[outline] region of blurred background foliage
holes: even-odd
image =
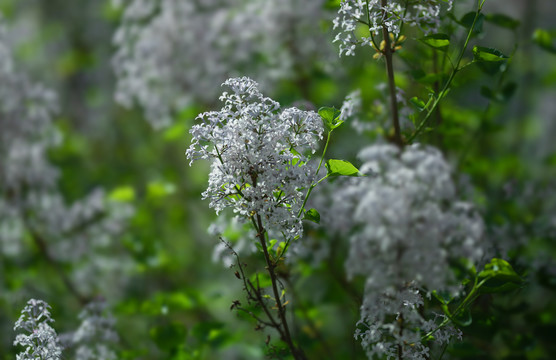
[[[233,271],[211,256],[218,241],[205,230],[216,217],[199,195],[206,188],[208,164],[189,167],[184,152],[189,143],[189,130],[197,114],[215,105],[193,101],[182,108],[173,110],[173,124],[155,131],[139,106],[124,108],[114,102],[116,80],[112,66],[114,34],[121,22],[124,10],[111,0],[0,0],[0,4],[19,71],[57,91],[60,105],[53,124],[63,136],[62,142],[47,153],[51,162],[61,171],[58,186],[68,204],[78,200],[97,187],[105,188],[108,199],[133,205],[135,212],[117,244],[134,263],[121,287],[90,295],[105,297],[117,320],[116,326],[121,339],[118,354],[121,359],[260,359],[271,350],[265,344],[266,335],[253,330],[254,324],[230,309],[231,301],[244,298]],[[464,341],[451,347],[448,354],[455,359],[555,359],[556,300],[556,141],[556,61],[554,36],[555,3],[547,0],[487,0],[484,20],[472,43],[496,48],[513,57],[496,68],[469,66],[455,79],[455,87],[441,107],[433,129],[417,140],[440,147],[453,165],[462,189],[477,203],[486,221],[495,253],[509,260],[527,279],[526,287],[501,296],[482,296],[473,309],[474,322],[464,330]],[[326,58],[304,64],[301,71],[273,85],[267,94],[283,104],[301,103],[310,108],[341,105],[347,93],[359,88],[362,96],[361,122],[368,122],[370,130],[359,135],[348,125],[335,132],[329,155],[357,163],[356,154],[361,147],[389,133],[383,93],[377,85],[386,81],[383,63],[372,59],[372,52],[339,59],[332,43],[331,22],[340,1],[319,1],[324,18],[312,24],[325,39]],[[310,358],[365,358],[353,336],[363,284],[345,281],[344,269],[345,249],[341,246],[325,261],[295,263],[289,269],[295,301],[291,309],[307,321],[293,325]],[[27,298],[41,298],[52,305],[58,333],[74,330],[81,305],[33,243],[26,238],[24,254],[16,258],[0,255],[0,358],[15,359],[13,324]],[[434,87],[438,78],[424,77],[436,66],[439,79],[444,76],[431,49],[415,39],[419,35],[410,33],[396,60],[396,81],[409,98],[426,94],[427,87]],[[453,16],[458,19],[472,9],[472,1],[457,1]],[[465,33],[463,26],[452,23],[452,43],[460,43]],[[317,237],[321,228],[311,227],[306,230]],[[494,13],[507,15],[507,22],[494,18]],[[72,272],[71,265],[64,265],[64,271]],[[220,90],[220,79],[212,85]]]

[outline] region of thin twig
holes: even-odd
[[[278,282],[275,270],[276,264],[272,262],[269,255],[265,237],[266,230],[263,225],[261,216],[257,213],[256,217],[257,229],[257,237],[262,247],[263,253],[267,266],[267,270],[270,277],[278,314],[282,324],[283,336],[282,340],[286,342],[293,356],[297,360],[305,360],[306,357],[302,350],[296,347],[293,342],[286,317],[286,309],[282,304],[280,295],[277,284]]]

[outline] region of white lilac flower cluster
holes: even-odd
[[[37,359],[52,360],[57,360],[61,359],[62,353],[62,348],[59,343],[57,333],[49,324],[54,322],[49,311],[50,307],[47,303],[41,300],[30,299],[23,309],[19,318],[16,322],[14,327],[14,331],[24,331],[24,334],[18,334],[14,342],[14,346],[19,345],[25,347],[24,351],[19,353],[16,358],[18,360],[33,360]]]
[[[375,292],[370,294],[366,294],[365,301],[361,309],[361,320],[357,323],[358,327],[355,333],[355,338],[360,339],[369,359],[392,359],[423,360],[430,359],[430,348],[421,342],[422,336],[430,332],[434,334],[434,342],[440,345],[448,343],[454,339],[462,340],[462,332],[452,326],[437,327],[445,319],[444,315],[435,314],[433,319],[426,320],[420,310],[424,304],[423,298],[419,290],[411,283],[398,290],[390,288],[381,293]]]
[[[380,0],[343,0],[338,11],[338,15],[333,21],[333,29],[339,29],[339,33],[335,36],[334,42],[340,42],[339,54],[348,56],[354,55],[357,45],[373,46],[372,37],[382,32],[383,25],[387,28],[389,33],[393,34],[395,38],[399,37],[402,24],[417,27],[427,34],[437,31],[440,24],[440,13],[443,6],[450,10],[453,0],[411,0],[407,1],[395,0],[389,0],[384,7]],[[359,37],[356,30],[362,24],[370,31],[369,37]]]
[[[40,237],[47,247],[47,256],[58,261],[74,265],[71,275],[83,292],[93,292],[92,288],[98,291],[97,284],[91,284],[98,276],[98,271],[120,271],[124,262],[113,258],[114,243],[113,239],[123,231],[132,211],[127,205],[110,202],[102,191],[97,191],[69,206],[57,187],[58,169],[49,162],[47,151],[60,142],[62,138],[54,126],[52,118],[57,106],[56,96],[52,91],[34,83],[16,69],[4,24],[0,18],[0,92],[0,255],[18,257],[23,251],[23,239],[29,235]]]
[[[17,255],[21,249],[21,240],[25,227],[25,222],[22,216],[23,209],[27,201],[26,192],[32,189],[36,192],[47,192],[55,185],[58,175],[57,169],[51,165],[47,158],[48,149],[59,142],[60,137],[51,126],[51,117],[57,106],[55,93],[39,85],[33,83],[23,74],[16,72],[11,49],[8,45],[8,34],[0,16],[0,80],[0,139],[0,192],[2,196],[0,200],[0,253],[8,255]]]
[[[267,230],[283,233],[286,238],[294,238],[300,236],[302,232],[301,222],[297,215],[302,203],[304,194],[301,189],[310,185],[314,174],[310,167],[306,164],[308,160],[307,152],[314,152],[318,146],[318,140],[322,138],[323,126],[320,116],[314,112],[291,108],[281,109],[279,104],[271,99],[262,95],[256,82],[246,77],[228,79],[223,85],[231,89],[231,92],[224,92],[220,98],[224,103],[224,107],[220,110],[200,114],[197,119],[203,123],[194,126],[190,131],[193,137],[191,145],[186,153],[191,162],[200,159],[206,159],[212,162],[208,188],[203,194],[203,198],[211,199],[210,205],[217,213],[226,208],[230,208],[243,219],[260,215],[267,225]]]
[[[115,319],[107,310],[105,301],[98,299],[87,305],[83,311],[78,315],[81,321],[79,328],[72,334],[71,341],[72,346],[75,347],[75,360],[113,360],[117,359],[116,353],[110,348],[110,344],[116,344],[119,340],[119,335],[114,331]]]
[[[424,359],[428,349],[418,344],[418,339],[432,326],[418,311],[423,302],[421,296],[433,290],[448,291],[455,295],[460,289],[449,263],[464,257],[474,264],[482,258],[482,252],[479,242],[483,236],[484,226],[482,219],[471,204],[457,200],[449,166],[437,149],[414,144],[401,150],[393,145],[375,145],[362,150],[359,156],[364,163],[360,169],[367,177],[353,179],[337,192],[333,207],[335,214],[346,214],[337,217],[333,223],[337,231],[349,237],[350,247],[346,267],[348,277],[361,276],[366,277],[365,294],[361,310],[361,322],[364,328],[356,333],[368,350],[370,359],[376,354],[387,355],[396,347],[413,354],[409,359]]]
[[[46,153],[49,148],[60,141],[60,137],[51,126],[51,117],[57,106],[56,97],[53,92],[40,85],[32,83],[25,75],[16,72],[11,49],[8,45],[8,34],[0,13],[0,80],[0,134],[0,187],[17,197],[26,187],[45,188],[52,186],[57,178],[57,170],[47,161]]]
[[[60,193],[32,193],[27,196],[25,207],[33,210],[33,215],[26,216],[24,220],[29,228],[36,232],[48,242],[50,256],[60,263],[71,265],[72,270],[69,275],[77,290],[82,294],[92,294],[97,292],[114,295],[114,290],[121,289],[127,280],[126,274],[132,272],[133,264],[131,259],[117,241],[118,237],[126,231],[129,220],[134,215],[134,210],[131,205],[110,200],[103,189],[96,189],[86,196],[68,206]]]
[[[256,0],[217,0],[205,1],[159,0],[127,0],[125,4],[122,20],[113,40],[117,50],[113,59],[113,65],[118,79],[116,100],[127,108],[137,103],[144,109],[147,118],[156,129],[172,123],[173,112],[189,104],[193,100],[210,106],[217,95],[215,88],[226,79],[241,74],[255,78],[267,89],[277,82],[302,77],[316,63],[330,58],[329,42],[316,23],[326,17],[323,8],[324,0],[284,0],[278,1]]]
[[[340,109],[340,120],[345,121],[349,118],[352,118],[357,114],[361,112],[362,106],[361,92],[360,89],[357,89],[348,94],[344,100]]]

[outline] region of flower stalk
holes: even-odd
[[[394,75],[392,51],[388,28],[384,22],[382,25],[382,32],[385,45],[383,52],[385,59],[386,68],[388,80],[388,85],[392,120],[394,131],[393,141],[399,148],[403,147],[404,143],[401,134],[401,129],[399,119],[398,107],[396,95],[396,88]],[[386,8],[387,0],[381,0],[383,18],[386,19],[387,15]]]

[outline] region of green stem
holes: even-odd
[[[478,0],[478,7],[472,24],[469,30],[463,47],[459,55],[451,73],[443,88],[437,96],[434,102],[428,111],[425,117],[418,126],[413,134],[408,138],[407,142],[410,143],[419,135],[428,123],[431,116],[437,108],[440,102],[448,93],[452,82],[457,73],[461,70],[460,65],[473,33],[474,28],[477,21],[482,10],[482,8],[486,0]]]
[[[297,216],[299,218],[302,214],[309,197],[312,191],[320,182],[326,178],[327,177],[325,177],[321,179],[316,183],[312,183],[307,191],[306,195]],[[327,137],[326,143],[319,162],[316,172],[316,174],[318,174],[322,166],[323,161],[331,138],[331,131],[329,131]]]
[[[475,278],[473,288],[465,298],[458,306],[453,313],[448,316],[448,318],[444,319],[437,327],[426,334],[420,339],[423,341],[427,339],[427,338],[446,325],[464,309],[468,307],[472,301],[474,301],[477,296],[478,289],[489,279],[484,279],[479,283],[477,285],[477,278]]]

